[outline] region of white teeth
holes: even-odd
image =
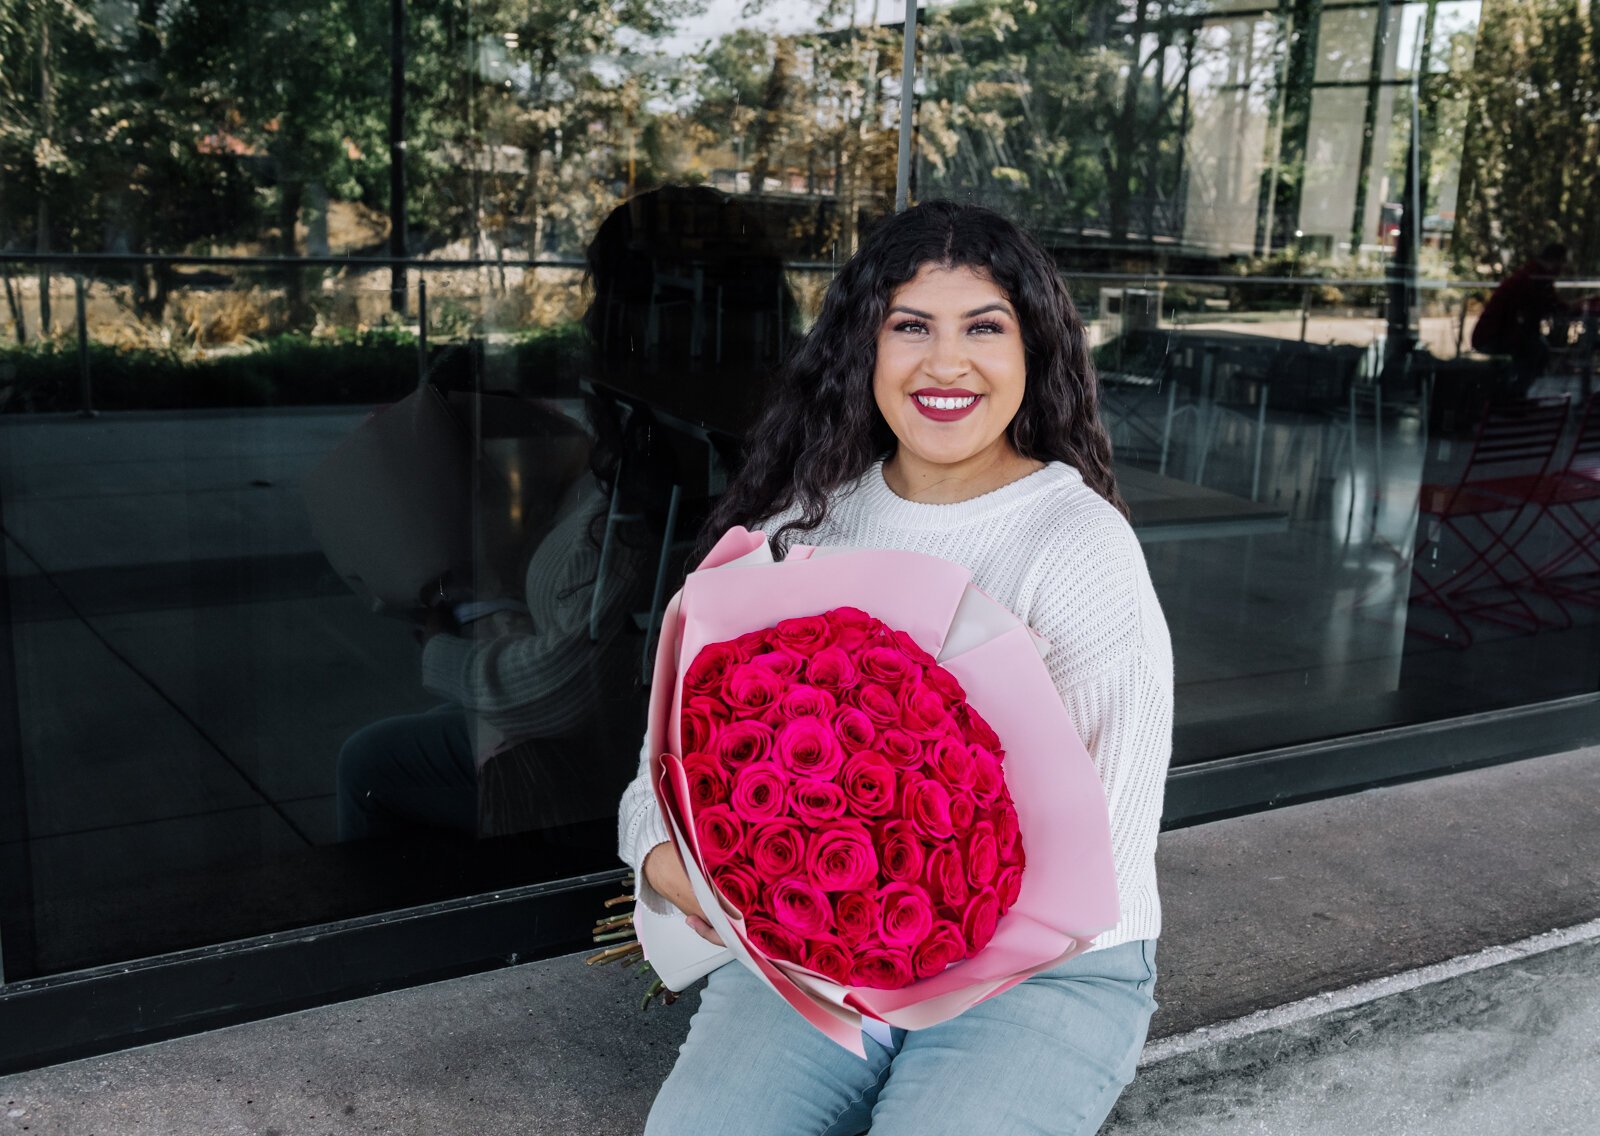
[[[921,405],[934,409],[950,410],[967,408],[975,402],[977,396],[953,397],[938,397],[915,395]]]

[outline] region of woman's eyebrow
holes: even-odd
[[[901,312],[920,319],[929,320],[935,319],[932,314],[902,305],[894,305],[890,310],[891,313],[896,312]]]
[[[1009,305],[1000,300],[989,304],[963,313],[961,318],[965,319],[993,311],[998,311],[1009,316],[1013,314]]]

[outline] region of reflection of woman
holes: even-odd
[[[1048,255],[1010,223],[986,210],[931,202],[886,221],[831,284],[819,320],[782,373],[782,385],[752,436],[749,462],[706,524],[702,544],[736,522],[759,527],[778,540],[915,550],[963,563],[983,590],[1006,605],[1053,643],[1046,664],[1101,776],[1109,808],[1122,920],[1087,952],[941,1025],[912,1033],[894,1030],[888,1047],[867,1038],[865,1063],[826,1039],[740,965],[712,972],[680,1057],[655,1104],[646,1133],[782,1133],[1095,1132],[1134,1072],[1153,1007],[1154,943],[1161,926],[1153,858],[1171,730],[1172,663],[1166,626],[1116,490],[1083,328]],[[658,910],[681,909],[695,928],[711,938],[643,771],[622,799],[621,854],[638,871],[640,900]]]

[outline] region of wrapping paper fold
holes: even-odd
[[[972,585],[968,569],[934,557],[906,551],[795,547],[783,562],[774,562],[763,534],[734,528],[725,535],[666,608],[656,660],[647,735],[656,794],[703,910],[727,947],[718,948],[691,932],[682,917],[637,908],[636,923],[646,956],[669,987],[679,989],[725,962],[736,960],[752,970],[809,1022],[843,1047],[863,1056],[862,1027],[869,1021],[910,1030],[935,1025],[1085,950],[1094,936],[1116,925],[1119,912],[1104,791],[1042,660],[1046,645],[1011,613]],[[702,871],[678,731],[682,673],[703,647],[794,617],[816,615],[843,605],[856,607],[909,634],[957,679],[1006,747],[1004,768],[1028,856],[1021,892],[988,946],[968,960],[894,991],[841,986],[797,964],[771,961],[747,944],[742,913],[721,899]]]

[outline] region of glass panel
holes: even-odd
[[[615,867],[615,802],[636,766],[651,636],[708,503],[721,488],[769,372],[797,335],[833,270],[893,202],[900,32],[825,5],[758,10],[651,0],[621,6],[416,0],[404,6],[403,71],[391,71],[391,4],[369,0],[222,7],[183,3],[42,8],[41,20],[9,26],[1,137],[0,500],[6,574],[0,701],[14,745],[0,746],[0,922],[8,981]]]
[[[1480,4],[1282,4],[1277,11],[1128,1],[1080,6],[1077,22],[1051,18],[1056,7],[969,5],[931,11],[924,29],[916,192],[986,202],[1032,226],[1054,253],[1089,327],[1120,479],[1176,641],[1179,763],[1596,690],[1597,508],[1581,403],[1593,386],[1594,292],[1600,258],[1592,179],[1560,180],[1575,166],[1546,157],[1597,146],[1595,126],[1576,111],[1593,88],[1594,31],[1555,2],[1490,8],[1479,27]],[[1493,492],[1463,496],[1455,487],[1499,477]],[[1565,264],[1537,258],[1554,240],[1568,245]],[[1544,415],[1540,399],[1565,397],[1571,409]],[[1522,265],[1496,304],[1485,297]]]

